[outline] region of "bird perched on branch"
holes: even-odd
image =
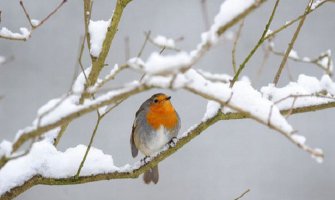
[[[159,93],[153,95],[142,104],[139,109],[136,113],[135,118],[132,129],[130,140],[132,156],[135,157],[138,155],[138,150],[147,157],[153,155],[158,152],[161,151],[164,146],[169,143],[172,139],[176,137],[179,131],[180,127],[180,119],[178,114],[175,110],[173,106],[170,101],[171,97],[166,95],[167,94]],[[144,174],[143,179],[146,184],[149,184],[151,181],[156,184],[159,179],[158,165],[148,170]]]

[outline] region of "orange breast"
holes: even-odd
[[[146,116],[148,124],[149,123],[154,129],[158,129],[162,124],[165,128],[171,129],[174,128],[177,124],[178,119],[177,116],[177,115],[173,107],[170,102],[166,101],[168,102],[162,103],[164,104],[154,105],[150,106],[149,110]]]

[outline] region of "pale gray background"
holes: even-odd
[[[141,180],[115,180],[71,186],[36,186],[18,197],[18,199],[187,199],[233,199],[248,188],[252,191],[242,199],[250,200],[269,199],[277,200],[290,199],[300,200],[326,199],[330,200],[335,198],[335,184],[334,109],[292,116],[289,121],[299,132],[307,137],[310,146],[323,148],[326,158],[323,164],[318,164],[306,153],[299,149],[278,133],[251,120],[225,121],[215,125],[160,164],[160,182],[156,185],[145,185]],[[0,39],[0,55],[15,56],[14,61],[0,67],[0,94],[6,97],[0,101],[0,128],[1,138],[12,140],[17,130],[31,124],[36,114],[36,110],[50,99],[62,95],[70,86],[76,60],[80,37],[83,33],[83,2],[78,0],[66,3],[62,9],[44,25],[33,33],[33,37],[26,42],[17,42]],[[124,63],[124,36],[130,36],[131,56],[136,55],[144,39],[143,31],[151,30],[153,35],[162,34],[174,38],[185,36],[184,40],[178,45],[185,50],[192,50],[200,40],[200,35],[205,29],[201,11],[200,0],[134,0],[126,9],[107,62],[111,66],[115,63]],[[94,142],[94,146],[103,149],[104,153],[112,154],[116,165],[136,162],[130,155],[129,137],[134,114],[141,103],[156,90],[137,95],[121,104],[116,110],[104,119]],[[335,30],[334,15],[335,4],[328,4],[308,17],[295,46],[300,55],[314,57],[323,51],[329,49],[335,50],[334,41]],[[246,20],[242,38],[239,43],[237,52],[239,64],[258,39],[275,1],[269,1]],[[163,91],[173,95],[172,100],[182,119],[182,131],[200,120],[205,110],[206,101],[184,91]],[[223,41],[208,54],[197,66],[213,72],[232,73],[231,64],[231,42]],[[71,124],[60,143],[61,150],[82,143],[87,145],[95,120],[95,114],[91,114]],[[272,56],[259,80],[256,75],[263,54],[259,51],[247,66],[243,74],[249,76],[257,88],[271,81],[281,60]],[[1,25],[16,30],[21,26],[27,26],[27,22],[17,0],[1,0],[2,20]],[[275,28],[303,12],[307,0],[282,0],[271,29]],[[59,1],[27,0],[25,3],[33,18],[42,19]],[[94,2],[93,19],[107,19],[112,11],[115,1],[100,0]],[[288,62],[294,78],[301,73],[320,77],[323,73],[313,65],[304,65]],[[282,33],[277,39],[276,46],[279,51],[285,49],[294,29],[294,27]],[[140,76],[134,72],[128,71],[112,83],[115,86]],[[218,11],[221,0],[208,0],[208,7],[211,21]],[[147,58],[151,51],[156,50],[152,45],[148,45],[143,57]],[[287,83],[287,71],[284,71],[280,85]],[[87,51],[83,63],[88,64]]]

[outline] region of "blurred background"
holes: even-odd
[[[335,146],[334,121],[335,109],[320,111],[290,116],[289,121],[299,133],[307,137],[307,143],[313,147],[323,148],[325,155],[324,164],[318,164],[305,152],[299,149],[280,134],[251,120],[223,121],[216,124],[160,164],[160,182],[156,185],[145,185],[141,179],[101,181],[82,185],[62,186],[36,186],[21,195],[17,199],[136,199],[234,199],[248,189],[252,190],[242,199],[251,200],[268,199],[291,200],[311,200],[315,199],[332,200],[335,195]],[[12,41],[0,39],[0,55],[11,58],[10,61],[0,66],[0,95],[4,97],[0,102],[0,139],[12,140],[19,129],[31,124],[36,115],[37,109],[49,100],[60,96],[66,92],[70,87],[77,64],[80,41],[84,33],[83,8],[83,1],[68,1],[61,9],[42,26],[34,31],[31,38],[25,42]],[[200,34],[206,30],[202,8],[201,0],[134,0],[126,8],[107,60],[108,65],[103,73],[108,72],[115,63],[126,63],[125,38],[129,38],[130,56],[136,56],[145,38],[144,32],[150,30],[152,38],[160,34],[172,38],[185,38],[177,44],[179,48],[189,51],[195,48],[200,39]],[[206,108],[207,101],[186,91],[152,90],[129,98],[103,119],[93,145],[108,154],[112,154],[116,166],[120,166],[140,160],[131,158],[129,139],[135,113],[142,102],[156,92],[165,92],[172,95],[172,101],[180,115],[182,120],[181,133],[201,120]],[[334,36],[335,32],[334,13],[335,3],[328,3],[308,16],[294,47],[300,56],[316,57],[328,49],[335,50]],[[237,64],[241,63],[260,37],[275,1],[269,0],[246,19],[237,48]],[[224,38],[195,67],[215,73],[233,74],[231,58],[232,41]],[[272,54],[259,76],[258,72],[263,60],[263,52],[261,47],[248,64],[243,74],[249,77],[254,87],[258,89],[271,82],[282,59]],[[81,144],[88,144],[96,119],[96,114],[92,113],[74,121],[67,130],[59,145],[59,149],[63,150]],[[6,27],[13,31],[18,31],[21,26],[30,27],[17,0],[0,0],[1,20],[0,27]],[[304,12],[308,0],[282,0],[270,29],[275,29]],[[300,73],[320,78],[323,72],[314,65],[296,63],[288,60],[288,69],[283,72],[279,85],[284,86],[290,81],[289,74],[295,81]],[[32,18],[41,20],[61,1],[25,0],[24,3]],[[116,1],[100,0],[93,2],[92,20],[109,19]],[[295,25],[277,35],[275,42],[276,50],[284,52],[295,29]],[[128,70],[123,72],[108,86],[115,87],[140,77],[138,73]],[[208,18],[212,22],[219,9],[222,0],[207,0]],[[151,52],[160,50],[149,43],[146,47],[142,57],[145,60]],[[89,66],[89,56],[86,48],[83,57],[84,66]],[[238,24],[230,30],[237,31]],[[174,53],[165,50],[164,54]]]

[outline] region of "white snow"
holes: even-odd
[[[206,112],[205,113],[203,117],[202,121],[205,121],[211,118],[216,115],[219,110],[220,110],[221,106],[218,102],[210,100],[209,100],[207,104]]]
[[[226,107],[227,106],[236,111],[250,113],[251,117],[258,121],[262,122],[263,124],[267,124],[269,119],[269,115],[271,111],[271,116],[270,121],[271,125],[286,133],[291,133],[293,130],[286,120],[281,114],[276,106],[274,106],[272,102],[262,97],[261,93],[256,90],[246,81],[237,81],[232,89],[229,87],[229,83],[214,82],[207,80],[193,69],[189,69],[185,74],[185,79],[189,80],[184,83],[186,88],[213,100],[217,101],[221,103],[227,103]]]
[[[35,27],[39,25],[40,23],[40,21],[36,19],[31,19],[31,24]]]
[[[85,69],[83,73],[82,71],[78,76],[72,87],[72,91],[76,94],[82,94],[80,93],[84,92],[85,84],[86,84],[86,80],[85,76],[88,77],[88,75],[89,75],[91,71],[91,67],[89,67]]]
[[[298,143],[303,144],[305,143],[306,139],[304,136],[296,134],[292,134],[291,137],[294,141]]]
[[[2,27],[0,30],[0,36],[5,37],[16,39],[24,39],[24,40],[29,38],[30,36],[30,32],[27,28],[23,27],[20,28],[20,33],[14,33],[5,27]]]
[[[311,8],[311,10],[314,10],[318,5],[324,1],[326,0],[316,0],[316,1],[312,3]]]
[[[326,103],[335,101],[334,97],[335,93],[335,84],[328,75],[323,75],[320,81],[314,77],[303,75],[299,75],[297,82],[290,82],[287,86],[280,88],[276,88],[273,84],[269,84],[269,85],[261,88],[261,91],[264,97],[269,99],[274,102],[277,102],[276,106],[282,110],[313,105],[318,105]],[[323,97],[319,97],[315,95],[324,91],[328,93]],[[291,96],[293,95],[297,96],[301,96],[294,101],[294,98],[286,98]]]
[[[327,71],[331,74],[333,73],[333,67],[334,69],[333,62],[331,56],[331,50],[326,50],[328,51],[324,52],[319,56],[323,58],[322,59],[317,61],[318,64],[322,66],[321,67]]]
[[[210,35],[206,38],[209,39],[211,43],[215,43],[217,41],[218,37],[217,32],[220,28],[221,27],[227,24],[233,19],[242,13],[254,3],[255,3],[255,0],[226,0],[221,4],[219,13],[215,16],[214,23],[211,27],[209,33]]]
[[[176,48],[175,42],[174,40],[170,38],[166,38],[165,36],[159,35],[155,37],[153,41],[153,42],[159,46],[163,47],[172,48],[172,49]]]
[[[265,35],[265,37],[268,37],[271,33],[272,35],[273,31],[269,29],[268,29]]]
[[[233,79],[233,77],[227,74],[224,74],[212,73],[199,69],[198,68],[197,72],[207,79],[211,81],[220,81],[224,83],[226,83],[231,82],[229,81]]]
[[[90,46],[91,44],[90,52],[92,56],[97,57],[98,57],[102,49],[102,46],[111,20],[106,21],[102,20],[95,21],[91,20],[90,20],[88,29],[90,36]]]
[[[311,62],[311,59],[308,57],[304,57],[301,59],[305,62]]]
[[[83,145],[79,145],[73,148],[69,148],[64,152],[59,151],[50,143],[46,141],[35,142],[27,155],[8,162],[0,171],[0,195],[1,195],[13,187],[21,185],[30,178],[36,175],[41,175],[48,178],[67,178],[75,175],[78,169],[80,163],[85,153],[87,147]],[[121,169],[115,166],[111,155],[104,154],[101,150],[91,147],[84,165],[80,174],[84,176],[95,174],[114,172]],[[127,169],[131,169],[128,165]]]
[[[181,68],[185,68],[191,64],[191,57],[188,53],[184,52],[178,52],[177,54],[171,55],[161,55],[157,52],[153,52],[150,56],[144,65],[144,69],[147,74],[152,74],[150,75],[157,74],[161,74],[159,75],[174,73],[178,73]]]
[[[293,59],[299,59],[298,53],[294,50],[292,49],[289,54],[289,57]]]
[[[101,103],[111,99],[114,97],[127,92],[139,86],[139,82],[135,81],[129,84],[128,84],[123,88],[114,90],[97,97],[93,100],[88,100],[83,103],[85,104],[78,104],[80,96],[75,94],[66,97],[59,103],[60,99],[55,99],[50,101],[39,109],[38,114],[32,125],[18,131],[15,137],[15,141],[21,136],[35,130],[39,127],[44,127],[54,123],[61,119],[70,115],[77,112],[87,109],[93,105],[101,104]],[[46,111],[48,111],[48,113],[43,115]],[[50,108],[53,108],[49,113]],[[56,108],[53,107],[57,104]],[[40,120],[41,115],[45,116],[43,116]]]
[[[6,140],[3,140],[0,144],[0,157],[4,156],[9,157],[10,154],[12,150],[12,143]]]
[[[321,164],[322,162],[323,164],[323,157],[317,157],[313,155],[312,154],[312,158],[316,160],[317,162]],[[323,150],[318,148],[315,149],[315,150],[318,154],[323,155]]]

